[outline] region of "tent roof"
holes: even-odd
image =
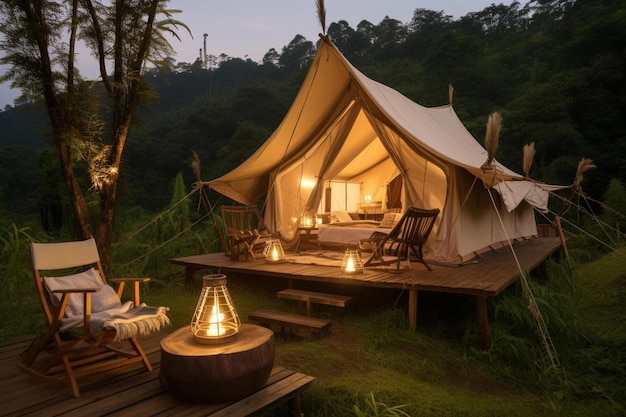
[[[297,96],[283,121],[268,140],[246,161],[230,172],[209,182],[211,188],[243,204],[254,204],[267,192],[269,184],[269,174],[279,168],[281,164],[306,151],[307,147],[329,130],[356,105],[362,109],[352,124],[350,136],[359,138],[355,148],[364,149],[377,137],[376,128],[372,128],[373,118],[388,127],[410,144],[416,151],[465,169],[476,176],[482,177],[481,167],[487,158],[486,151],[467,130],[459,119],[451,105],[429,108],[419,105],[393,89],[368,78],[350,64],[329,40],[322,36],[316,56]],[[519,175],[496,162],[496,183],[502,180],[521,179]],[[352,175],[357,175],[360,167],[347,165],[337,177],[347,179]]]

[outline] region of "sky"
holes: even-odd
[[[274,47],[278,52],[298,34],[315,43],[318,39],[318,34],[322,31],[317,16],[316,1],[309,0],[171,0],[167,8],[183,11],[175,15],[176,19],[185,23],[191,29],[191,35],[181,29],[179,33],[180,41],[173,38],[169,41],[177,52],[175,61],[192,63],[199,57],[204,41],[204,34],[207,34],[207,54],[218,56],[223,53],[229,56],[261,62],[264,54]],[[412,18],[414,10],[419,8],[440,11],[457,19],[471,12],[477,12],[494,3],[512,4],[511,0],[336,0],[325,0],[326,16],[326,26],[343,19],[354,29],[361,20],[367,20],[371,23],[377,25],[387,16],[408,24]],[[86,52],[79,60],[78,66],[84,77],[97,76],[96,64]],[[0,88],[0,109],[13,102],[19,91],[11,90],[8,83],[1,83]]]

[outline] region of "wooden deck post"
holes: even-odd
[[[408,308],[409,330],[411,331],[416,331],[417,313],[418,293],[418,289],[409,289],[409,296]]]
[[[290,399],[288,403],[289,413],[290,417],[300,417],[302,416],[301,411],[301,404],[299,395],[295,395],[294,397]]]
[[[194,267],[196,266],[187,265],[185,268],[185,286],[188,286],[192,284],[195,273],[201,269],[203,268],[199,267]]]
[[[480,342],[482,347],[486,350],[490,349],[491,343],[490,328],[489,324],[487,302],[487,296],[476,295],[477,309],[477,313],[479,329]]]

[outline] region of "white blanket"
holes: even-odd
[[[57,277],[44,277],[45,285],[56,306],[60,300],[61,294],[53,291],[76,289],[89,289],[96,288],[100,290],[93,293],[91,297],[92,312],[89,324],[89,330],[92,335],[97,335],[106,330],[116,330],[115,341],[125,340],[131,337],[146,335],[152,332],[160,330],[171,323],[166,313],[168,309],[164,307],[151,307],[144,304],[134,307],[133,302],[121,303],[115,291],[108,285],[103,284],[99,274],[91,268],[80,273]],[[62,320],[60,330],[65,331],[74,328],[82,327],[84,322],[84,294],[77,292],[70,295],[65,316]]]
[[[375,225],[367,225],[363,224],[359,226],[338,226],[331,224],[319,228],[318,235],[318,240],[322,242],[330,242],[346,244],[356,244],[362,239],[367,239],[375,232],[389,233],[392,228],[382,228]]]
[[[152,332],[160,330],[171,323],[166,313],[168,309],[165,307],[151,307],[143,303],[134,309],[132,302],[128,301],[119,307],[94,313],[90,319],[90,331],[93,335],[97,335],[106,330],[110,330],[114,329],[116,332],[115,341],[121,341],[132,337],[146,335]],[[83,325],[83,317],[81,314],[62,318],[61,331],[79,327]]]

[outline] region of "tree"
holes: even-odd
[[[262,60],[263,65],[270,65],[274,67],[278,66],[279,56],[280,56],[278,52],[273,48],[270,48],[266,54],[264,56]]]
[[[331,23],[328,29],[327,35],[339,50],[345,53],[348,48],[350,39],[354,35],[355,30],[351,28],[348,22],[344,20],[340,20],[339,22],[335,23],[336,22]]]
[[[190,217],[190,200],[186,198],[187,194],[185,187],[182,173],[180,171],[175,178],[173,191],[170,206],[172,209],[169,213],[169,217],[170,225],[173,226],[173,233],[180,233],[188,226]]]
[[[307,67],[311,62],[315,53],[315,47],[313,43],[301,35],[297,34],[294,38],[287,46],[283,47],[282,52],[279,58],[279,65],[289,71],[297,71]]]
[[[176,29],[180,26],[190,31],[184,24],[172,19],[172,14],[178,11],[164,9],[169,0],[117,0],[110,2],[94,0],[37,1],[31,0],[5,0],[0,5],[0,31],[6,38],[0,47],[6,54],[0,60],[0,64],[9,65],[9,70],[0,81],[12,80],[12,87],[18,87],[28,96],[34,99],[43,98],[50,119],[52,134],[59,156],[65,185],[71,203],[77,238],[87,238],[93,234],[84,194],[74,171],[74,163],[81,157],[89,170],[91,188],[99,195],[99,218],[97,228],[97,238],[103,262],[110,263],[120,165],[129,130],[136,111],[141,103],[153,97],[143,74],[147,62],[159,65],[168,62],[164,59],[174,53],[164,35],[168,33],[178,38]],[[97,61],[99,68],[99,83],[83,79],[76,65],[78,39],[83,40]],[[106,105],[108,120],[103,120],[101,109],[102,104]],[[156,20],[161,15],[165,16],[164,20]]]
[[[399,20],[390,18],[389,16],[386,16],[375,28],[376,37],[374,42],[374,46],[382,51],[392,50],[396,48],[406,40],[407,34],[407,28]]]
[[[520,9],[520,2],[514,1],[508,6],[501,4],[497,5],[493,4],[479,12],[470,13],[461,19],[462,24],[466,26],[472,26],[483,34],[488,37],[500,39],[506,36],[510,37],[518,33],[526,30],[528,25],[528,20],[527,16],[530,9],[526,8]]]
[[[408,25],[409,34],[407,35],[407,39],[403,46],[409,55],[417,59],[421,59],[433,45],[437,38],[450,30],[452,20],[452,16],[444,15],[443,11],[436,12],[431,10],[418,8],[414,12],[412,20]]]

